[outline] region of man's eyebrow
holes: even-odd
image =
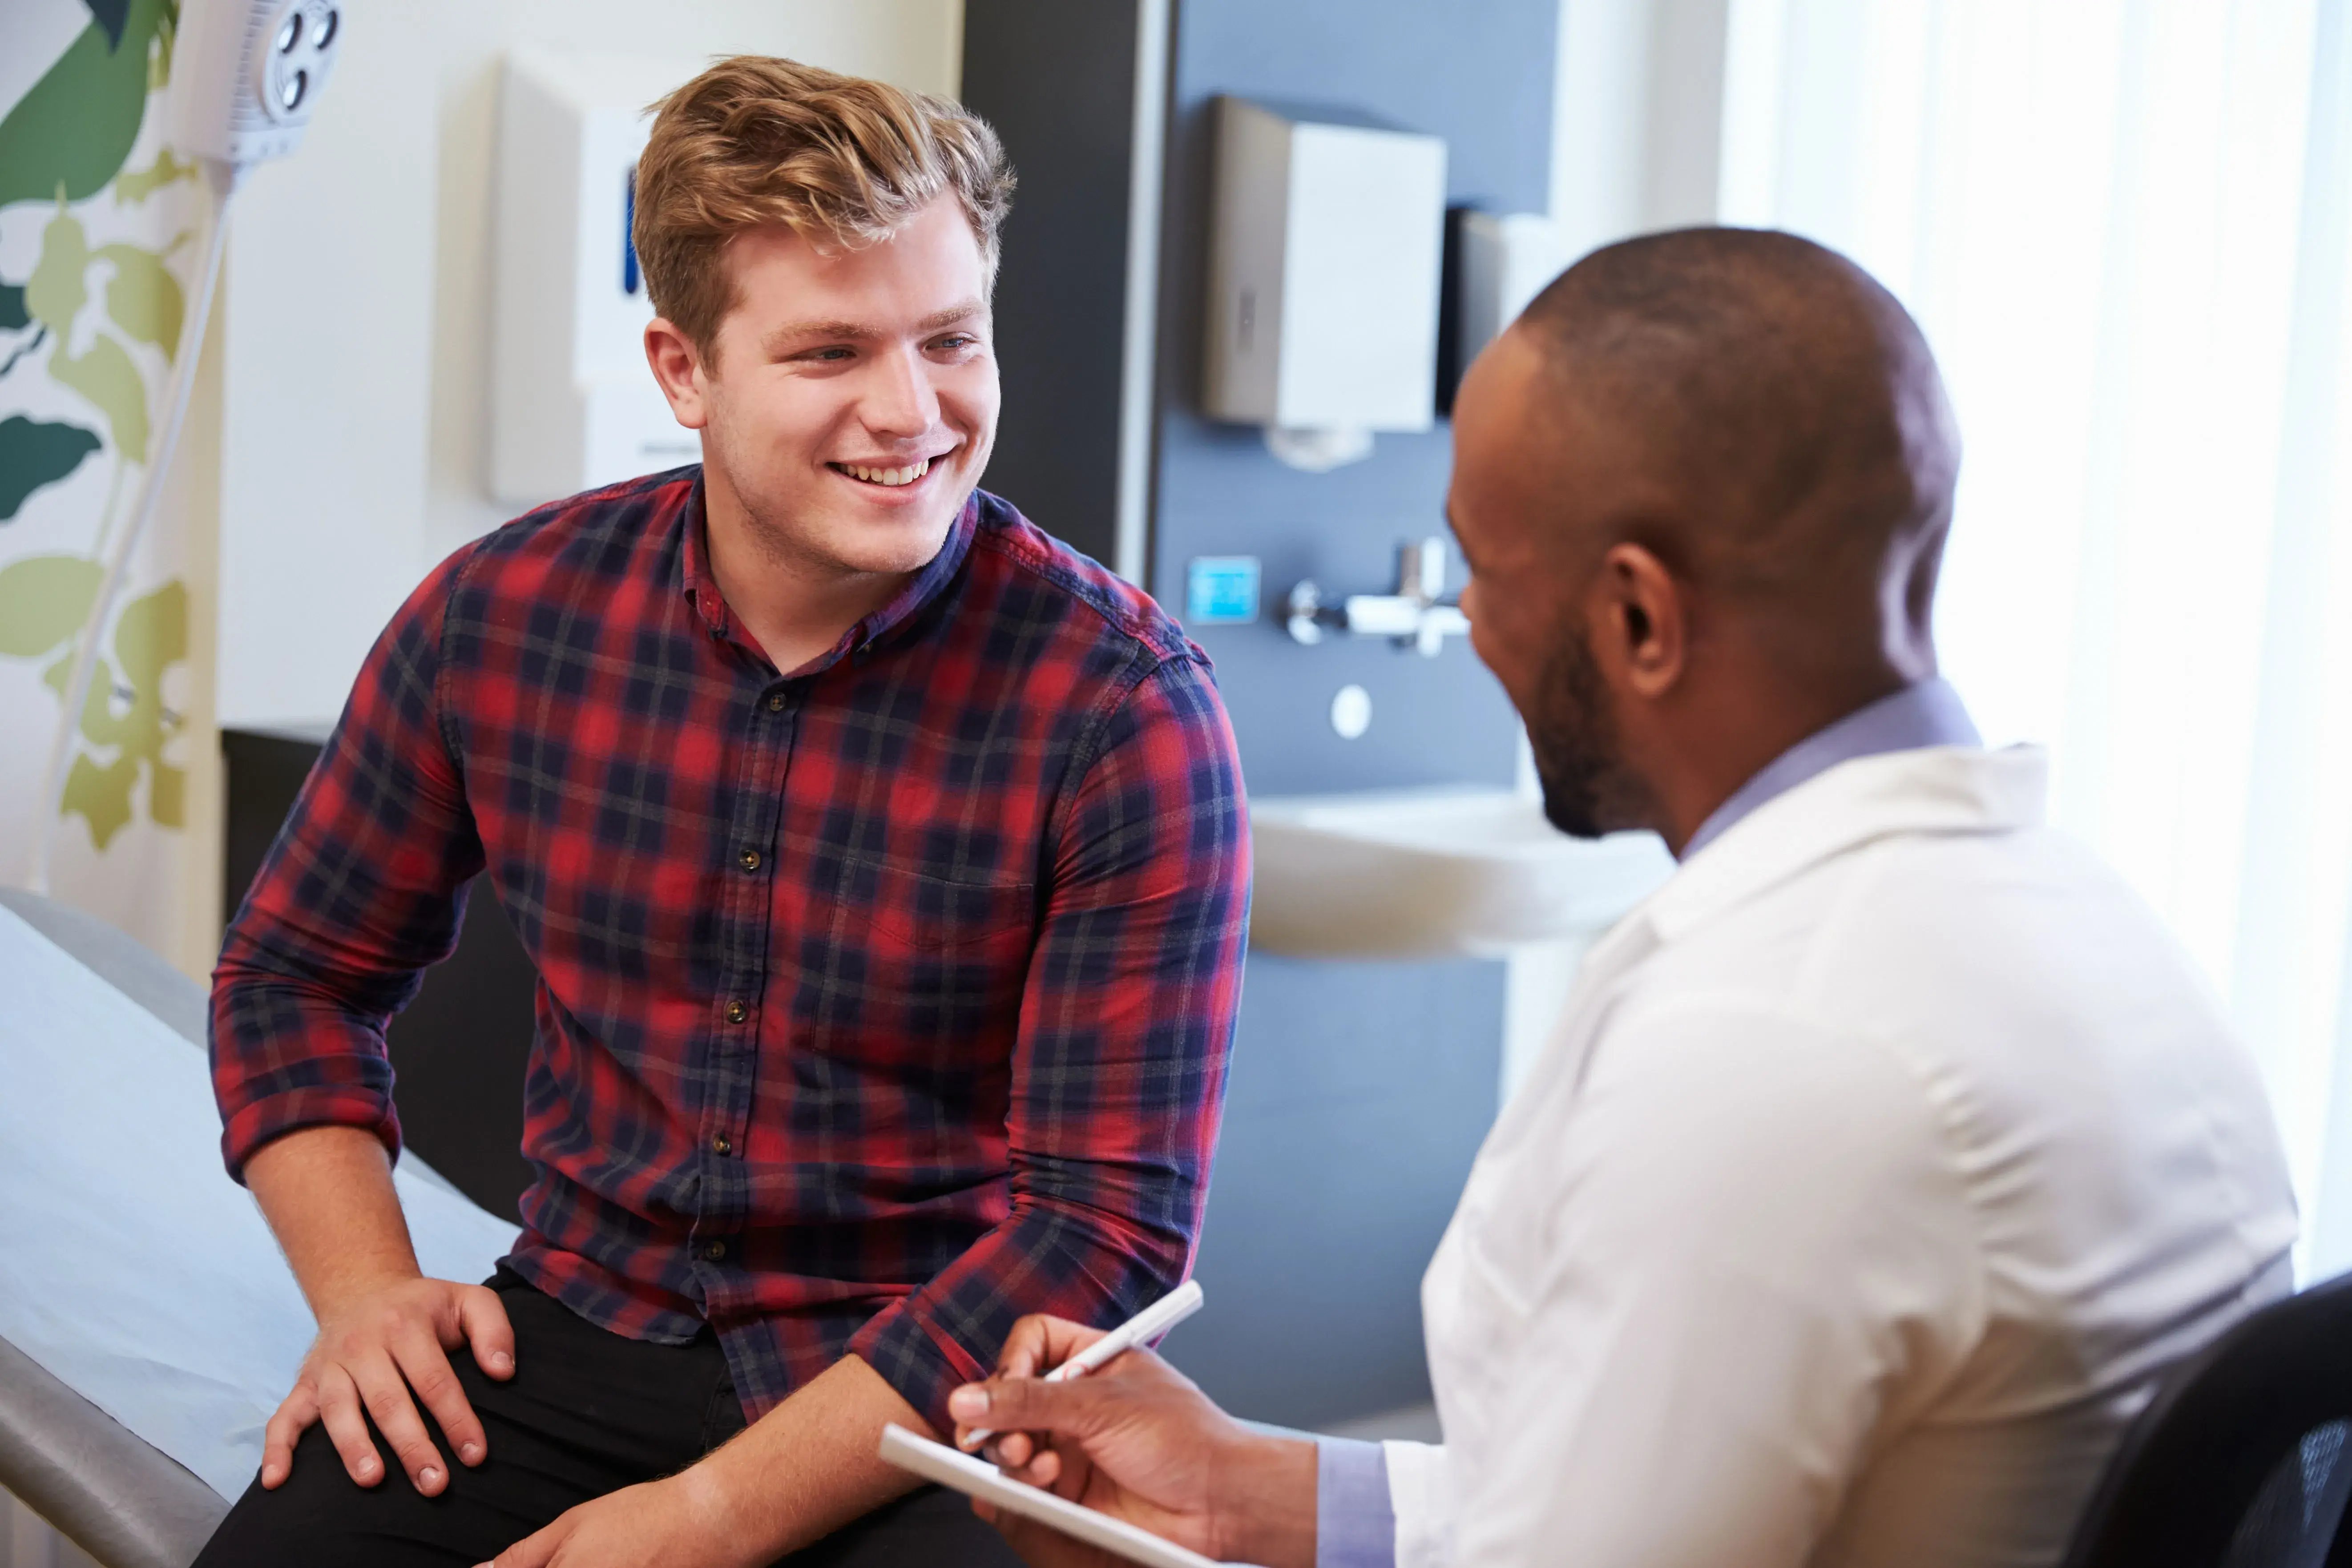
[[[879,338],[882,334],[871,325],[843,320],[812,320],[787,323],[771,330],[762,338],[762,347],[771,351],[789,343],[815,340],[864,342]]]
[[[918,335],[925,336],[985,313],[986,305],[981,299],[973,298],[923,318],[917,325]]]
[[[871,324],[844,320],[813,320],[787,323],[771,330],[761,339],[762,349],[772,353],[788,344],[817,341],[865,342],[879,340],[888,334]],[[915,336],[927,336],[984,313],[985,304],[974,298],[930,314],[915,323]]]

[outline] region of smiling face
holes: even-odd
[[[665,320],[647,327],[647,353],[681,424],[701,431],[712,517],[737,513],[764,555],[820,577],[913,572],[930,561],[984,468],[995,435],[1000,396],[983,260],[970,222],[953,195],[942,195],[883,241],[861,247],[821,246],[780,225],[747,231],[729,241],[723,258],[735,294],[705,353]]]

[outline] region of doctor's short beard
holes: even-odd
[[[1600,669],[1580,626],[1567,628],[1540,671],[1531,710],[1523,715],[1541,787],[1545,816],[1558,829],[1579,838],[1596,838],[1607,833],[1652,826],[1650,790],[1625,763]]]

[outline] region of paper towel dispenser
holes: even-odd
[[[1445,368],[1444,406],[1450,412],[1454,390],[1476,355],[1516,320],[1528,304],[1562,271],[1569,260],[1562,229],[1546,216],[1531,214],[1496,215],[1463,206],[1449,214],[1454,226],[1454,276],[1453,281],[1452,362]]]
[[[1445,205],[1446,147],[1439,137],[1402,131],[1349,112],[1263,103],[1228,96],[1216,100],[1215,184],[1206,326],[1205,409],[1214,418],[1262,426],[1274,453],[1298,467],[1323,469],[1369,454],[1372,433],[1425,431],[1433,423]]]

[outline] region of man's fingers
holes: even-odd
[[[462,1462],[469,1466],[479,1464],[486,1455],[486,1436],[441,1345],[432,1336],[420,1331],[393,1346],[401,1374],[439,1427],[444,1440]],[[437,1455],[426,1461],[438,1468]]]
[[[273,1489],[283,1483],[290,1472],[294,1450],[301,1432],[319,1418],[318,1401],[309,1383],[299,1382],[270,1418],[265,1428],[265,1447],[259,1479],[265,1489]]]
[[[363,1487],[373,1487],[383,1479],[384,1468],[362,1416],[358,1391],[349,1373],[339,1363],[322,1367],[317,1377],[319,1415],[330,1438],[353,1481]]]
[[[1036,1378],[998,1377],[982,1384],[964,1385],[950,1395],[949,1413],[961,1426],[1087,1436],[1103,1402],[1102,1385],[1088,1378],[1054,1384]]]
[[[426,1496],[437,1495],[446,1484],[445,1462],[427,1434],[401,1371],[388,1353],[380,1353],[364,1360],[352,1369],[362,1404],[418,1491]]]
[[[1026,1463],[1000,1467],[1012,1478],[1044,1489],[1055,1489],[1055,1484],[1063,1473],[1062,1455],[1053,1447],[1040,1445]]]
[[[996,1373],[998,1377],[1035,1377],[1061,1363],[1103,1336],[1103,1331],[1045,1314],[1031,1314],[1017,1321],[1000,1352]]]
[[[514,1374],[515,1347],[511,1325],[499,1294],[485,1287],[468,1286],[458,1291],[459,1328],[478,1363],[488,1376],[502,1380]]]

